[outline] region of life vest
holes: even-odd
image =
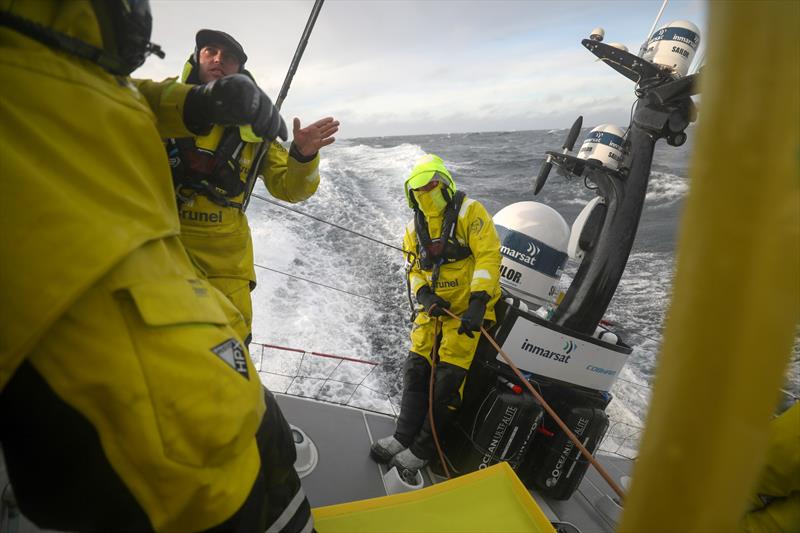
[[[444,211],[441,234],[437,239],[431,239],[427,222],[424,215],[414,201],[415,216],[414,221],[417,244],[417,254],[421,270],[432,271],[437,264],[451,263],[462,260],[472,255],[470,248],[460,243],[455,237],[458,217],[465,195],[462,191],[458,191],[450,198]],[[448,194],[444,192],[447,198]]]
[[[189,203],[195,195],[200,194],[222,207],[233,207],[241,209],[245,202],[236,202],[232,200],[246,192],[246,185],[240,175],[239,157],[245,144],[240,135],[238,126],[226,127],[218,145],[214,151],[197,147],[193,138],[168,139],[167,148],[174,186],[179,205]],[[249,171],[255,172],[256,165]]]

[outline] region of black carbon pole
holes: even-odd
[[[275,103],[275,107],[280,111],[280,109],[287,96],[290,86],[306,47],[324,0],[316,0],[301,37],[280,91]],[[243,202],[242,210],[245,211],[249,205],[253,189],[255,185],[257,170],[260,166],[262,160],[268,149],[268,143],[262,142],[253,161],[253,166],[251,170],[251,174],[248,178],[246,185],[246,196]]]
[[[304,52],[314,26],[322,6],[324,0],[316,0],[302,35],[299,43],[280,91],[275,104],[279,111],[288,93],[292,81]]]

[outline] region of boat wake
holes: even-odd
[[[254,242],[258,285],[253,294],[255,343],[300,349],[296,353],[254,344],[252,355],[265,383],[274,390],[396,415],[399,403],[402,383],[402,365],[408,351],[409,313],[401,252],[254,198],[248,211]],[[532,177],[540,161],[530,154],[543,153],[553,137],[546,131],[398,137],[339,141],[324,151],[320,172],[323,177],[318,192],[307,201],[292,207],[363,234],[384,243],[400,247],[403,229],[411,217],[401,186],[414,161],[426,151],[440,154],[454,170],[458,187],[487,205],[492,215],[507,204],[532,198]],[[664,170],[668,167],[682,170],[688,167],[688,151],[657,151],[637,238],[622,280],[605,317],[634,350],[612,391],[614,398],[607,410],[612,423],[601,450],[634,457],[646,412],[673,278],[675,241],[682,200],[689,190],[687,177]],[[593,195],[581,184],[553,177],[539,197],[571,222]],[[800,393],[800,350],[796,347],[790,392]],[[368,361],[374,365],[314,356],[312,351]],[[577,266],[570,262],[559,286],[566,291]],[[269,194],[260,183],[255,192],[269,198]],[[669,159],[659,160],[659,152],[666,153]]]

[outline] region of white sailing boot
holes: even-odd
[[[377,462],[384,464],[389,462],[394,456],[406,449],[403,445],[392,436],[388,436],[378,440],[371,445],[370,452],[371,457]]]
[[[405,478],[404,471],[408,471],[412,477],[416,475],[416,472],[428,464],[428,460],[419,458],[409,449],[404,449],[392,458],[389,464],[390,468],[395,465],[399,474]]]

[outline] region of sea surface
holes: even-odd
[[[306,369],[305,377],[295,377],[310,359],[296,352],[254,347],[253,356],[262,371],[276,373],[262,377],[271,388],[390,413],[397,412],[402,386],[401,367],[408,352],[409,314],[402,254],[397,250],[254,198],[247,212],[253,232],[258,286],[254,292],[254,342],[372,361],[376,367],[326,360],[324,368]],[[581,178],[568,180],[553,171],[543,191],[534,198],[533,183],[547,150],[560,150],[567,130],[445,134],[340,140],[323,150],[320,171],[322,181],[315,196],[293,207],[318,218],[358,232],[386,244],[401,247],[404,228],[412,214],[404,198],[403,183],[418,156],[433,152],[444,159],[460,190],[483,203],[491,214],[517,201],[539,201],[557,210],[570,225],[595,192],[586,188]],[[678,227],[684,199],[689,189],[688,168],[693,132],[690,128],[688,144],[676,149],[659,140],[637,235],[623,278],[605,316],[633,351],[612,392],[614,397],[608,411],[619,438],[612,445],[623,451],[634,449],[645,416],[672,285]],[[796,396],[800,394],[800,350],[795,342],[792,365],[785,389]],[[560,284],[566,290],[578,266],[570,260]],[[260,183],[255,192],[271,198]]]

